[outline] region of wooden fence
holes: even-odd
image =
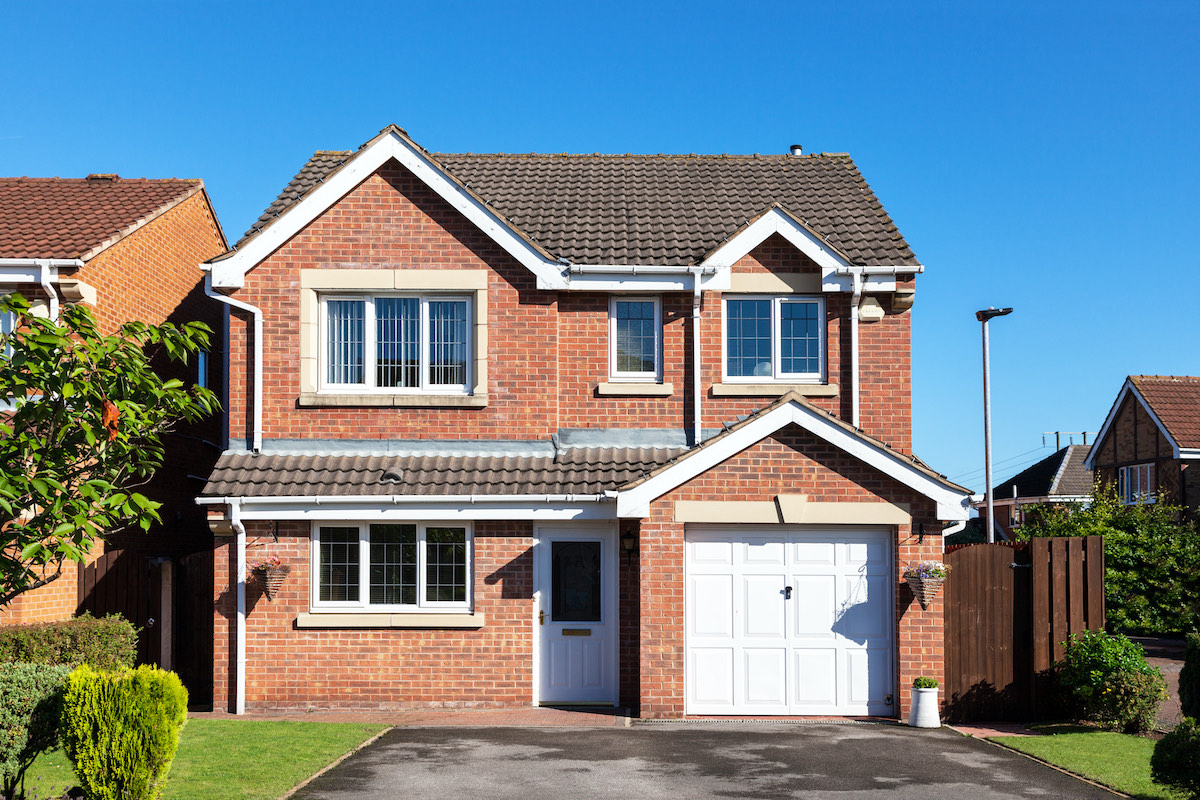
[[[155,628],[161,615],[161,572],[139,553],[129,550],[113,550],[103,554],[92,563],[80,566],[77,594],[77,613],[88,612],[97,617],[118,613],[139,629],[137,659],[140,664],[158,664],[161,656],[160,635]]]
[[[1042,538],[1019,544],[1005,543],[965,545],[947,548],[946,562],[952,570],[945,587],[946,706],[950,720],[1029,720],[1053,713],[1046,685],[1046,670],[1064,653],[1062,644],[1072,633],[1104,627],[1104,537]]]

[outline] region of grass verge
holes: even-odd
[[[162,800],[273,800],[386,728],[380,725],[265,720],[216,720],[194,719],[186,723]],[[26,777],[26,800],[39,800],[60,795],[77,782],[69,761],[61,751],[52,751],[36,760]]]
[[[1121,792],[1137,798],[1173,800],[1177,797],[1168,790],[1153,783],[1150,776],[1150,759],[1156,742],[1145,737],[1072,726],[1034,726],[1035,730],[1045,735],[1030,737],[997,737],[992,740],[1005,746],[1033,756]]]

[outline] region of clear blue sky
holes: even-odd
[[[1052,451],[1041,447],[1043,430],[1097,431],[1127,373],[1200,374],[1200,266],[1197,255],[1200,172],[1200,2],[687,3],[415,3],[201,2],[39,3],[16,0],[4,6],[6,41],[0,72],[0,174],[77,177],[91,172],[204,178],[229,238],[237,239],[314,149],[353,149],[393,121],[434,151],[783,152],[794,142],[812,151],[850,151],[925,266],[913,312],[915,443],[917,453],[939,470],[975,489],[983,489],[979,307],[1014,306],[1016,313],[991,324],[996,479]]]

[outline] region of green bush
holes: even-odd
[[[1179,633],[1200,627],[1200,605],[1195,601],[1200,594],[1200,518],[1183,520],[1182,509],[1163,503],[1126,505],[1119,499],[1113,486],[1098,483],[1093,489],[1094,499],[1090,505],[1045,506],[1027,509],[1027,522],[1016,533],[1017,538],[1101,535],[1105,537],[1105,592],[1107,624],[1110,630],[1159,634]]]
[[[0,627],[0,662],[22,662],[74,666],[86,663],[98,669],[115,669],[134,666],[137,652],[137,628],[116,614],[99,619],[86,615],[59,622]]]
[[[1147,663],[1142,648],[1122,635],[1114,635],[1098,630],[1073,634],[1065,644],[1064,658],[1054,665],[1055,676],[1069,708],[1081,718],[1096,721],[1105,726],[1134,732],[1148,729],[1153,726],[1160,703],[1166,699],[1165,682],[1159,670]]]
[[[67,676],[71,670],[67,667],[24,663],[2,663],[0,667],[0,796],[9,797],[13,796],[27,769],[38,754],[53,747],[57,741],[58,724]]]
[[[1179,693],[1183,715],[1189,717],[1200,718],[1200,632],[1194,632],[1186,635],[1184,661],[1179,680]]]
[[[1155,745],[1151,760],[1151,776],[1154,781],[1167,786],[1195,800],[1200,799],[1200,726],[1195,718],[1185,718],[1173,731],[1167,734]]]
[[[937,688],[939,683],[936,679],[929,677],[922,676],[914,679],[913,684],[914,688],[922,689]]]
[[[178,746],[180,732],[186,719],[187,693],[176,674],[147,666],[115,673],[98,672],[83,664],[70,674],[64,699],[60,732],[63,748],[74,765],[77,776],[88,800],[153,800],[160,796]]]

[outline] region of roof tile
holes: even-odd
[[[1200,377],[1188,376],[1158,376],[1136,375],[1129,378],[1154,413],[1167,429],[1170,435],[1181,448],[1200,448]]]

